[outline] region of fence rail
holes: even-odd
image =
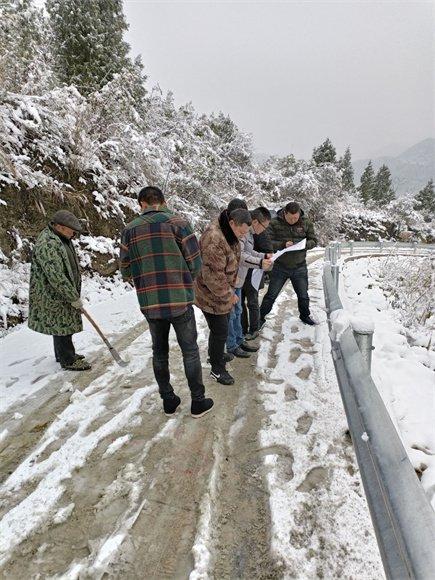
[[[435,579],[435,514],[410,462],[402,443],[373,381],[368,366],[359,349],[351,328],[347,328],[337,341],[331,338],[332,354],[342,398],[368,504],[386,576],[394,580],[409,578],[423,580]],[[331,313],[343,308],[338,292],[339,258],[343,250],[379,250],[379,244],[370,242],[350,242],[343,244],[334,243],[326,248],[323,282],[329,324],[331,329]],[[435,249],[435,245],[387,243],[383,246],[413,252],[417,250],[432,253]]]

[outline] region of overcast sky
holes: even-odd
[[[313,147],[329,136],[340,153],[349,144],[354,158],[374,157],[384,154],[396,154],[423,139],[435,136],[435,1],[346,0],[333,2],[324,0],[265,2],[237,1],[174,1],[124,0],[124,9],[130,29],[127,35],[133,55],[141,54],[150,85],[159,84],[164,91],[173,90],[177,105],[191,100],[198,112],[222,111],[229,114],[242,130],[252,133],[256,152],[274,154],[294,153],[298,157],[310,157]]]

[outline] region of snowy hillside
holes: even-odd
[[[243,197],[251,208],[262,204],[276,210],[291,200],[299,201],[307,215],[314,220],[320,244],[335,238],[368,239],[395,239],[408,230],[415,239],[430,242],[435,238],[429,210],[414,210],[414,199],[393,200],[382,206],[377,201],[364,206],[352,180],[349,150],[341,157],[323,155],[322,150],[333,148],[329,140],[315,149],[319,153],[310,160],[298,160],[292,155],[255,162],[250,135],[244,134],[224,112],[203,115],[190,103],[177,108],[172,95],[148,85],[144,66],[139,59],[131,60],[123,35],[127,27],[120,0],[104,4],[94,4],[91,13],[86,0],[47,0],[44,10],[31,0],[13,0],[0,6],[0,33],[4,41],[0,46],[0,331],[26,319],[29,264],[35,239],[57,209],[66,207],[87,221],[90,235],[77,243],[85,275],[104,285],[103,277],[116,277],[119,235],[124,226],[138,210],[136,195],[143,186],[153,184],[164,189],[170,207],[186,215],[198,234],[232,197]],[[74,42],[80,36],[82,44]]]

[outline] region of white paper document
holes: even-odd
[[[252,272],[251,279],[251,283],[254,288],[254,289],[258,291],[263,277],[264,271],[261,269],[254,269]]]
[[[272,259],[271,257],[272,262],[273,262],[285,253],[289,252],[302,250],[306,248],[306,239],[304,239],[299,242],[281,250],[280,250],[273,254]]]

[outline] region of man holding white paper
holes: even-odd
[[[275,253],[272,258],[274,265],[270,278],[269,287],[260,307],[260,329],[265,323],[265,319],[271,310],[277,297],[289,279],[297,296],[299,313],[302,322],[309,325],[315,324],[310,315],[308,289],[308,275],[306,261],[306,251],[314,248],[317,244],[313,223],[305,215],[299,204],[295,202],[291,202],[278,212],[277,218],[272,220],[267,232],[272,242]]]

